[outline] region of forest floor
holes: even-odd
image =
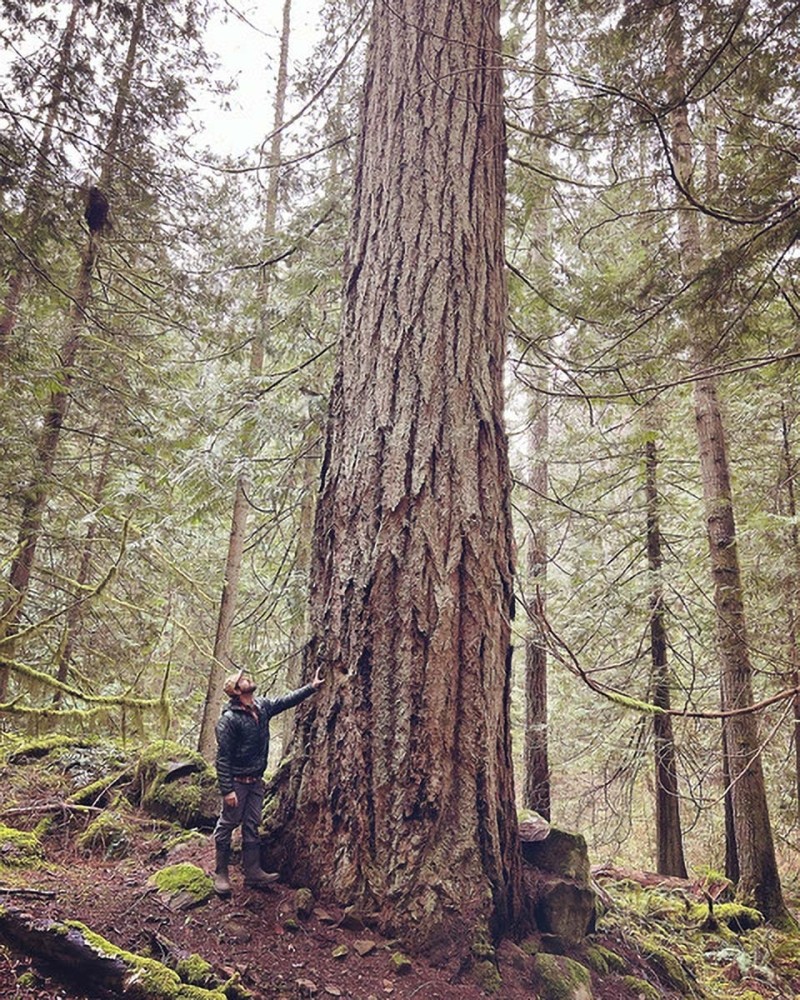
[[[459,969],[434,967],[417,959],[400,975],[390,960],[399,947],[364,928],[350,927],[336,908],[321,904],[306,919],[297,920],[296,889],[278,881],[266,891],[245,889],[238,869],[232,870],[233,894],[228,900],[212,896],[204,904],[183,908],[157,890],[148,879],[165,866],[187,861],[209,872],[213,871],[213,843],[207,834],[194,833],[176,841],[175,828],[134,808],[126,811],[128,826],[136,832],[120,855],[89,853],[75,842],[88,820],[81,813],[52,811],[54,787],[46,766],[19,768],[6,766],[0,770],[0,822],[31,831],[45,814],[53,819],[42,840],[43,856],[27,864],[0,856],[0,905],[23,912],[36,922],[78,920],[119,948],[166,962],[180,954],[199,954],[223,980],[235,973],[255,1000],[298,1000],[302,997],[340,997],[349,1000],[484,1000],[487,994],[468,974],[459,976]],[[685,894],[647,890],[628,884],[617,896],[615,887],[607,886],[606,901],[611,907],[591,941],[619,958],[618,969],[592,970],[590,1000],[652,1000],[659,997],[677,997],[800,1000],[800,937],[757,929],[746,934],[727,931],[714,936],[687,933]],[[66,982],[62,973],[5,944],[0,944],[0,997],[4,1000],[92,1000],[109,996],[79,981]],[[506,1000],[547,996],[533,987],[525,953],[508,942],[497,951],[502,984],[493,996]],[[585,950],[579,948],[572,957],[584,962]],[[671,953],[678,961],[677,971],[666,961]]]

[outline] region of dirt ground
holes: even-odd
[[[397,946],[365,929],[341,926],[342,912],[320,904],[308,919],[295,922],[300,929],[287,929],[285,922],[296,915],[294,888],[277,882],[266,891],[244,889],[239,869],[232,870],[234,892],[230,899],[211,898],[207,903],[184,910],[173,909],[147,879],[165,865],[188,861],[213,871],[213,843],[206,837],[165,852],[157,835],[149,836],[145,820],[134,854],[114,862],[77,851],[71,832],[49,834],[45,841],[46,861],[40,868],[18,871],[0,887],[0,902],[40,920],[79,920],[120,948],[162,959],[166,949],[203,956],[224,978],[236,972],[256,1000],[339,997],[348,1000],[483,1000],[487,994],[475,983],[459,976],[456,968],[435,968],[415,958],[409,971],[402,975],[393,969],[390,959]],[[86,983],[64,981],[62,975],[0,944],[0,997],[4,1000],[95,1000],[103,996]],[[507,945],[501,955],[502,988],[494,995],[504,1000],[529,1000],[536,995],[522,971],[514,968],[515,947]],[[625,989],[598,982],[594,991],[596,1000],[627,997]]]
[[[147,881],[165,866],[188,861],[211,873],[215,853],[210,835],[195,832],[183,840],[176,825],[154,819],[133,805],[124,807],[125,820],[132,832],[119,856],[110,857],[108,850],[90,853],[77,847],[76,839],[99,808],[86,813],[59,807],[66,800],[62,761],[51,764],[36,760],[25,766],[0,766],[0,822],[31,831],[47,815],[53,820],[42,842],[44,859],[25,868],[0,850],[0,906],[22,912],[35,921],[79,921],[121,949],[174,964],[174,959],[196,954],[210,964],[222,983],[236,973],[254,1000],[288,1000],[340,998],[354,1000],[484,1000],[488,993],[454,960],[449,967],[435,967],[416,957],[402,974],[393,966],[392,955],[403,949],[364,927],[350,926],[341,910],[321,900],[306,918],[297,919],[296,888],[278,881],[264,891],[245,889],[239,867],[232,868],[233,895],[227,900],[212,896],[207,902],[182,909]],[[0,1000],[105,1000],[109,997],[87,982],[66,982],[62,973],[0,942]],[[662,998],[675,997],[623,929],[592,937],[624,960],[624,974],[591,975],[593,1000],[634,1000],[641,995],[622,980],[626,974],[648,980]],[[531,958],[510,940],[499,945],[497,957],[502,984],[492,995],[498,1000],[530,1000],[538,995],[532,984]],[[800,978],[747,994],[800,1000]],[[81,788],[94,776],[87,773],[71,779]]]

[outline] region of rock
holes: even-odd
[[[522,855],[525,861],[540,870],[576,880],[580,884],[588,886],[590,882],[590,867],[587,847],[585,839],[581,834],[571,834],[552,827],[549,833],[543,840],[529,841],[524,839],[521,844]]]
[[[199,753],[193,753],[178,744],[167,741],[161,741],[145,749],[137,762],[129,794],[130,799],[151,815],[179,823],[186,828],[212,829],[216,822],[219,810],[219,794],[213,770]]]
[[[544,935],[552,936],[551,940],[545,942],[547,950],[552,953],[561,952],[581,943],[585,936],[594,930],[597,898],[590,880],[590,866],[586,842],[583,836],[552,828],[543,840],[521,840],[522,854],[528,866],[529,875],[526,879],[532,898],[537,925]]]
[[[306,979],[299,979],[294,982],[301,997],[312,997],[316,995],[318,991],[318,987],[313,981]]]
[[[341,944],[334,947],[331,952],[331,957],[341,960],[345,959],[349,954],[349,950],[348,946],[344,944]]]
[[[595,917],[595,897],[592,890],[567,879],[550,879],[539,883],[534,909],[537,925],[544,934],[554,935],[568,945],[578,945],[593,928]]]
[[[180,911],[204,904],[213,896],[213,884],[211,879],[202,869],[188,862],[182,862],[161,869],[153,874],[148,881],[156,887],[165,903],[173,910]]]
[[[249,930],[243,925],[237,921],[235,917],[228,917],[222,920],[222,930],[226,937],[235,942],[244,943],[250,941],[252,936]]]
[[[546,819],[536,812],[532,810],[522,810],[519,815],[518,820],[518,827],[520,840],[526,842],[537,842],[545,839],[549,834],[551,830],[551,825]]]
[[[398,975],[405,975],[413,971],[413,966],[411,960],[404,954],[400,952],[396,952],[391,955],[390,961],[394,972]]]
[[[625,960],[614,952],[607,948],[597,944],[590,944],[584,948],[584,958],[586,963],[592,970],[601,975],[612,973],[624,974],[627,968]]]
[[[369,940],[356,940],[353,944],[354,951],[361,957],[365,957],[374,951],[376,947],[376,942]]]
[[[354,907],[347,907],[338,923],[338,925],[344,929],[357,931],[364,930],[366,926],[366,919],[364,914]]]
[[[578,962],[566,957],[547,954],[539,954],[533,957],[533,985],[540,1000],[593,1000],[591,985],[591,978],[589,970]]]
[[[623,985],[628,989],[632,991],[638,1000],[661,1000],[662,993],[646,981],[634,976],[626,976],[621,979]]]
[[[306,888],[300,888],[296,890],[294,898],[294,906],[297,916],[302,920],[308,919],[314,911],[315,901],[314,896],[310,889]]]

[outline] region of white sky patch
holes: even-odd
[[[220,65],[219,76],[233,81],[234,89],[227,97],[204,96],[196,105],[197,122],[202,129],[197,141],[223,155],[240,156],[252,151],[271,130],[274,116],[274,93],[277,80],[283,10],[282,0],[269,0],[257,3],[240,0],[224,5],[209,25],[206,40],[207,49],[218,57]],[[289,51],[290,94],[293,68],[309,56],[320,33],[318,0],[292,0]]]

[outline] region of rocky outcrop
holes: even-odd
[[[583,836],[566,832],[552,827],[536,813],[525,813],[519,821],[522,856],[526,864],[526,883],[532,899],[537,925],[549,950],[558,951],[580,944],[586,935],[594,931],[596,911],[596,896],[591,884],[590,866],[586,842]]]

